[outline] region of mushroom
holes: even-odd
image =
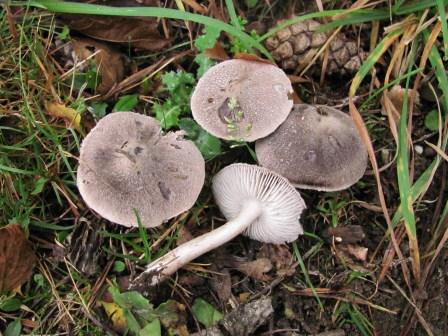
[[[137,287],[142,284],[153,286],[160,282],[186,264],[197,257],[227,242],[242,233],[262,242],[278,244],[294,241],[303,231],[299,218],[306,206],[298,191],[283,177],[265,168],[254,165],[238,163],[225,167],[213,179],[212,191],[216,202],[221,211],[229,221],[218,228],[183,244],[148,265],[146,269],[139,277],[135,279],[133,287]]]
[[[364,174],[367,164],[367,151],[350,116],[334,108],[326,106],[315,106],[304,104],[296,104],[287,119],[274,133],[263,139],[258,140],[255,147],[258,160],[261,165],[278,173],[285,177],[296,187],[306,189],[313,189],[321,191],[333,191],[345,189],[357,182]]]
[[[207,131],[217,137],[228,140],[254,141],[271,133],[286,119],[293,105],[290,95],[293,91],[291,83],[285,73],[278,67],[268,63],[235,59],[222,62],[212,67],[200,78],[191,98],[191,108],[194,119]]]
[[[110,221],[126,226],[138,226],[136,211],[144,227],[154,227],[192,207],[202,188],[205,176],[205,164],[201,154],[192,141],[184,140],[181,133],[170,133],[163,135],[156,119],[133,112],[116,112],[103,117],[86,137],[81,145],[79,165],[77,172],[77,185],[81,195],[88,206]]]

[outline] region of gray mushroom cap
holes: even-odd
[[[288,95],[293,92],[291,83],[285,73],[279,68],[270,64],[245,60],[235,59],[222,62],[212,67],[200,78],[191,98],[191,108],[194,119],[208,132],[222,139],[252,141],[266,136],[274,131],[287,117],[291,110],[293,102]]]
[[[77,185],[82,197],[88,206],[110,221],[127,226],[137,226],[136,210],[144,227],[154,227],[192,207],[202,188],[205,176],[205,165],[202,155],[192,142],[184,139],[181,134],[175,133],[162,134],[159,124],[154,118],[131,112],[116,112],[103,117],[86,137],[81,145],[79,165],[77,172]]]
[[[271,135],[256,142],[256,152],[259,163],[263,166],[273,170],[285,177],[298,188],[311,189],[322,191],[333,191],[345,189],[357,182],[364,174],[367,164],[367,151],[350,116],[336,109],[325,106],[315,106],[304,104],[296,104],[285,122]]]
[[[255,200],[261,204],[261,214],[246,230],[244,234],[258,241],[277,244],[294,241],[303,231],[299,219],[306,206],[298,191],[283,177],[263,167],[240,163],[224,167],[213,179],[212,189],[215,200],[221,211],[228,220],[236,219],[246,202]]]

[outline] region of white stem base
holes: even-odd
[[[144,272],[140,276],[135,279],[134,283],[138,283],[140,279],[148,279],[149,283],[144,284],[147,286],[153,286],[159,283],[185,265],[199,256],[231,240],[235,237],[240,234],[261,214],[262,208],[260,202],[254,200],[246,202],[243,206],[239,215],[235,218],[225,224],[214,230],[189,241],[179,246],[158,259],[149,264]]]

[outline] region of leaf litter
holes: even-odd
[[[313,310],[313,292],[308,288],[302,288],[300,272],[296,270],[297,264],[287,245],[276,246],[266,245],[253,247],[250,243],[226,252],[227,264],[218,269],[206,264],[190,266],[187,273],[182,271],[171,289],[171,296],[176,296],[181,302],[166,300],[167,295],[154,301],[140,298],[137,294],[127,301],[123,301],[123,293],[115,294],[116,301],[100,301],[113,325],[117,324],[118,330],[122,331],[131,325],[136,334],[150,332],[155,335],[161,334],[161,325],[172,334],[182,335],[191,330],[191,312],[187,304],[199,295],[207,304],[205,310],[222,312],[222,317],[213,328],[218,335],[223,330],[233,335],[248,335],[248,330],[224,328],[222,322],[228,315],[222,307],[232,308],[236,312],[235,323],[244,319],[244,310],[234,309],[240,303],[240,308],[253,301],[254,292],[265,293],[281,283],[277,290],[281,293],[294,289],[295,295],[309,296],[309,300],[298,300],[295,307],[290,307],[285,304],[274,302],[276,310],[285,309],[285,316],[279,318],[276,313],[274,320],[277,326],[292,329],[299,324],[302,331],[318,332],[332,323],[341,326],[351,334],[352,330],[346,318],[360,318],[355,314],[360,304],[375,308],[372,303],[361,300],[350,290],[350,285],[343,281],[343,275],[352,270],[346,282],[371,273],[371,268],[365,268],[368,250],[374,243],[368,240],[377,238],[370,227],[364,231],[339,222],[337,226],[322,235],[329,240],[310,243],[316,237],[308,236],[301,249],[309,249],[303,257],[319,296],[330,298],[327,302],[336,302],[332,321],[315,329],[305,317]],[[196,48],[195,67],[199,67],[195,77],[192,69],[191,52],[186,50],[184,54],[174,52],[173,58],[165,58],[170,51],[150,59],[152,63],[142,62],[123,71],[123,55],[142,57],[141,50],[158,51],[170,45],[174,38],[185,37],[178,25],[155,19],[128,19],[91,16],[63,15],[62,20],[70,28],[71,42],[78,59],[88,64],[92,76],[99,81],[94,83],[92,94],[100,93],[105,101],[98,109],[98,118],[110,111],[129,107],[145,113],[153,106],[159,109],[158,118],[167,129],[180,127],[201,148],[201,152],[210,160],[208,168],[212,174],[218,167],[217,156],[224,162],[232,160],[226,152],[228,146],[204,132],[189,116],[188,101],[191,88],[202,73],[218,60],[227,59],[227,50],[236,51],[239,47],[238,42],[211,28],[201,30],[194,44]],[[350,93],[349,106],[370,149],[375,173],[379,184],[378,197],[387,218],[389,210],[393,209],[392,188],[387,183],[391,173],[378,168],[373,153],[380,143],[387,147],[373,131],[378,131],[371,125],[382,110],[391,122],[389,127],[398,139],[397,126],[403,104],[403,88],[397,85],[384,91],[382,106],[377,102],[366,111],[355,106],[360,98],[369,93],[367,88],[361,85],[357,75]],[[66,106],[56,99],[47,111],[53,125],[59,120],[63,120],[66,127],[77,129],[85,120],[76,119],[81,116],[76,105],[67,101]],[[397,251],[400,261],[407,252],[403,235],[395,237],[392,232],[392,240],[381,275],[397,273],[397,266],[403,263],[396,261],[394,248],[401,247]],[[313,99],[320,89],[312,77],[292,75],[302,87],[296,86],[295,95],[306,101]],[[119,250],[136,261],[125,260],[127,265],[131,264],[138,269],[141,265],[138,252],[127,248],[127,242],[121,242],[121,249],[113,248],[111,254],[120,259]],[[212,13],[217,17],[222,17],[224,12],[214,2],[207,8],[204,4],[189,0],[184,3],[201,13]],[[437,132],[445,126],[439,122],[439,113],[435,110],[424,121],[425,127],[432,132]],[[109,1],[108,4],[123,6],[142,5],[157,6],[159,1],[148,0],[130,1]],[[367,191],[365,202],[378,203],[378,198],[370,197],[370,188],[361,185],[353,189],[354,198]],[[151,320],[147,316],[166,303],[168,313],[165,320],[160,316]],[[372,71],[372,88],[379,87],[377,70],[381,71],[387,63],[380,59],[378,68]],[[286,313],[289,308],[296,309],[298,304],[305,307],[299,320],[296,313]],[[241,147],[236,146],[236,158],[244,160],[248,158]],[[41,194],[45,186],[52,181],[47,180],[35,188],[35,195]],[[363,215],[356,219],[360,213],[355,211],[347,221],[352,222],[363,221]],[[425,108],[428,100],[408,99],[407,104],[414,102],[415,109],[421,102]],[[239,14],[249,15],[250,11],[239,3],[236,8]],[[400,41],[386,36],[387,44],[382,53],[391,45]],[[216,213],[207,207],[205,218],[210,219]],[[423,212],[432,206],[423,201],[419,210]],[[336,250],[337,258],[328,257],[330,248]],[[115,109],[110,99],[118,100],[121,105]],[[334,279],[324,269],[328,267],[336,275]],[[308,227],[314,232],[319,232],[309,220]],[[441,157],[446,157],[442,148],[436,147]],[[319,218],[316,209],[311,209],[313,218]],[[381,289],[388,293],[393,292],[381,283]],[[335,102],[347,107],[345,98]],[[322,248],[327,254],[328,260],[322,260]],[[213,282],[213,293],[207,291],[207,286]],[[241,58],[254,60],[252,56],[242,54]],[[168,244],[153,252],[157,253],[170,246]],[[99,41],[77,36],[81,33]],[[384,195],[378,170],[380,170],[384,186]],[[365,183],[371,186],[375,184],[367,177]],[[404,265],[406,280],[411,276]],[[267,326],[263,330],[270,328],[266,335],[276,331]],[[308,198],[315,198],[313,193],[305,193]],[[146,317],[140,317],[140,307],[145,313]],[[195,25],[189,25],[188,29],[195,32]],[[422,121],[418,112],[414,114],[418,121]],[[326,78],[327,84],[332,85],[332,78]],[[432,139],[424,135],[420,141]],[[360,29],[359,38],[366,38]],[[265,324],[268,317],[264,317],[260,323]],[[132,74],[125,79],[128,69]],[[361,96],[354,96],[359,89]],[[198,224],[202,219],[202,215],[197,218]],[[161,72],[169,64],[171,68]],[[234,254],[243,255],[235,259]],[[119,322],[113,321],[115,314]],[[102,59],[97,59],[98,55],[103,55]],[[331,246],[331,241],[335,242],[336,246]],[[88,100],[93,97],[87,93]],[[163,241],[156,244],[165,245]],[[341,90],[342,84],[336,87]],[[143,34],[143,26],[147,29]],[[126,311],[128,320],[124,317]],[[217,302],[223,306],[218,307]],[[136,319],[138,328],[134,323]],[[322,224],[318,219],[317,224]]]
[[[11,224],[4,227],[0,228],[0,293],[3,293],[11,291],[20,291],[20,287],[31,277],[33,269],[37,260],[36,256],[23,230],[19,224]]]

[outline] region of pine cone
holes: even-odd
[[[299,71],[307,65],[318,51],[326,42],[330,35],[324,32],[319,32],[318,29],[321,24],[314,20],[307,20],[287,27],[279,31],[273,36],[267,39],[265,44],[268,50],[271,51],[273,57],[280,65],[285,70],[290,70]],[[338,73],[343,75],[356,73],[365,57],[365,53],[362,49],[358,49],[357,42],[348,40],[344,34],[340,33],[333,38],[328,47],[328,64],[326,70],[328,74],[334,74]],[[322,63],[322,55],[318,61]]]

